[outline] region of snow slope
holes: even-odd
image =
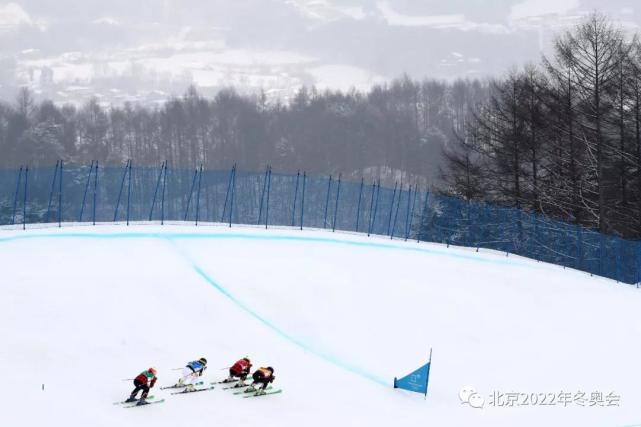
[[[342,233],[242,227],[168,225],[105,226],[18,231],[0,230],[0,378],[1,426],[124,426],[235,425],[294,426],[357,425],[506,426],[628,426],[641,424],[641,348],[640,289],[578,272],[503,254]],[[122,381],[153,365],[159,370],[159,385],[173,383],[178,368],[188,361],[205,355],[211,363],[206,378],[214,381],[226,375],[223,368],[246,354],[259,366],[273,365],[282,394],[258,399],[242,399],[220,389],[186,396],[169,396],[164,404],[130,410],[111,405],[131,392],[131,382]],[[493,407],[488,404],[491,392],[553,393],[578,391],[620,394],[620,407],[550,406]],[[434,352],[429,398],[390,388],[392,379],[414,370],[424,362],[432,346]],[[458,392],[464,385],[474,386],[487,401],[481,410],[460,403]]]

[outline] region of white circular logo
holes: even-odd
[[[473,408],[482,408],[485,402],[484,398],[478,393],[474,387],[470,386],[464,386],[459,393],[459,398],[462,404],[467,404]]]
[[[475,388],[471,386],[465,386],[460,390],[459,395],[459,397],[462,403],[469,403],[469,400],[470,396],[477,393]]]

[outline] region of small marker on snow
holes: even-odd
[[[42,385],[42,391],[44,391],[45,385],[44,387],[44,382]]]

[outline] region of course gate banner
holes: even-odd
[[[397,388],[424,394],[426,397],[428,386],[432,352],[430,349],[430,360],[424,365],[413,372],[399,379],[394,378],[394,388]]]

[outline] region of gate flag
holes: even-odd
[[[430,359],[426,364],[406,376],[399,379],[394,378],[394,388],[404,389],[412,392],[423,393],[426,397],[428,387],[430,368],[431,364],[432,350],[430,350]]]

